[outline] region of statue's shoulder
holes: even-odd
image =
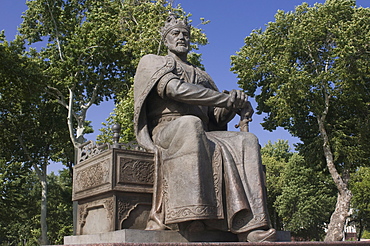
[[[163,56],[156,55],[152,54],[147,54],[140,59],[139,66],[143,66],[147,67],[150,66],[155,66],[155,67],[163,65],[162,66],[166,63],[166,58]]]
[[[145,74],[145,76],[152,75],[155,73],[159,72],[159,74],[167,73],[167,72],[171,71],[175,68],[176,64],[175,59],[170,56],[162,56],[151,54],[149,54],[142,57],[138,65],[136,74]]]
[[[162,56],[151,54],[149,54],[142,57],[138,65],[134,79],[134,84],[138,85],[140,87],[143,83],[147,83],[148,80],[152,80],[154,82],[166,73],[173,70],[174,68],[174,63],[175,65],[174,59],[169,57],[170,56]]]

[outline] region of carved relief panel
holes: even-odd
[[[86,197],[103,192],[107,191],[111,182],[111,177],[112,173],[111,169],[112,157],[108,150],[108,152],[82,162],[74,167],[73,195],[74,200]]]
[[[94,234],[112,231],[114,230],[114,197],[108,197],[110,198],[101,199],[82,204],[78,206],[78,224],[76,233],[79,235]]]
[[[124,158],[120,158],[119,167],[120,172],[119,175],[119,183],[123,183],[140,184],[152,185],[154,180],[153,178],[154,168],[153,162],[151,162],[143,160],[139,160]]]

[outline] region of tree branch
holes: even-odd
[[[51,86],[47,86],[47,89],[50,89],[45,91],[47,92],[45,93],[47,93],[53,96],[57,99],[58,103],[65,107],[68,111],[68,106],[62,93],[56,88]],[[50,91],[48,91],[51,90],[55,91],[57,93],[54,93]]]
[[[100,84],[100,82],[96,84],[93,90],[93,93],[91,98],[87,104],[81,106],[82,110],[80,110],[86,114],[86,112],[92,105],[95,101],[97,97],[98,93],[98,88]]]
[[[73,127],[73,123],[72,116],[75,115],[73,111],[73,100],[74,94],[72,89],[70,88],[68,88],[69,92],[69,108],[68,112],[67,121],[70,137],[71,140],[75,148],[78,148],[78,143],[77,139],[74,135]],[[75,117],[77,120],[78,122],[78,119],[77,114]]]
[[[47,86],[48,89],[55,90],[57,94],[51,92],[47,90],[46,89],[46,93],[47,93],[55,97],[58,103],[64,107],[69,111],[70,111],[70,105],[66,103],[65,98],[61,92],[56,88],[55,87]],[[74,120],[78,120],[78,116],[72,109],[72,116],[76,119]]]
[[[47,7],[48,5],[48,10],[51,18],[54,25],[55,30],[56,34],[55,36],[56,36],[57,45],[60,59],[63,61],[64,61],[63,57],[60,43],[59,38],[59,33],[57,25],[54,17],[51,11],[51,9],[50,5],[48,1],[46,1]]]

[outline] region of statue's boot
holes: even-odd
[[[275,242],[276,240],[276,230],[272,228],[268,230],[254,230],[249,232],[243,233],[238,234],[238,238],[240,242]]]

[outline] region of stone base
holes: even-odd
[[[176,231],[150,231],[130,229],[125,229],[116,231],[92,235],[86,235],[70,236],[64,237],[64,245],[84,244],[101,243],[133,243],[174,242],[233,242],[237,241],[236,235],[226,232],[211,231],[203,232],[192,233],[191,235],[186,235]]]
[[[130,229],[125,229],[116,231],[91,235],[68,236],[64,238],[64,245],[78,245],[110,243],[165,243],[174,242],[178,243],[197,242],[237,242],[238,240],[236,235],[229,232],[212,231],[194,232],[190,234],[186,234],[175,231],[150,231]],[[277,239],[281,242],[286,241],[290,241],[290,232],[282,232],[278,231]]]

